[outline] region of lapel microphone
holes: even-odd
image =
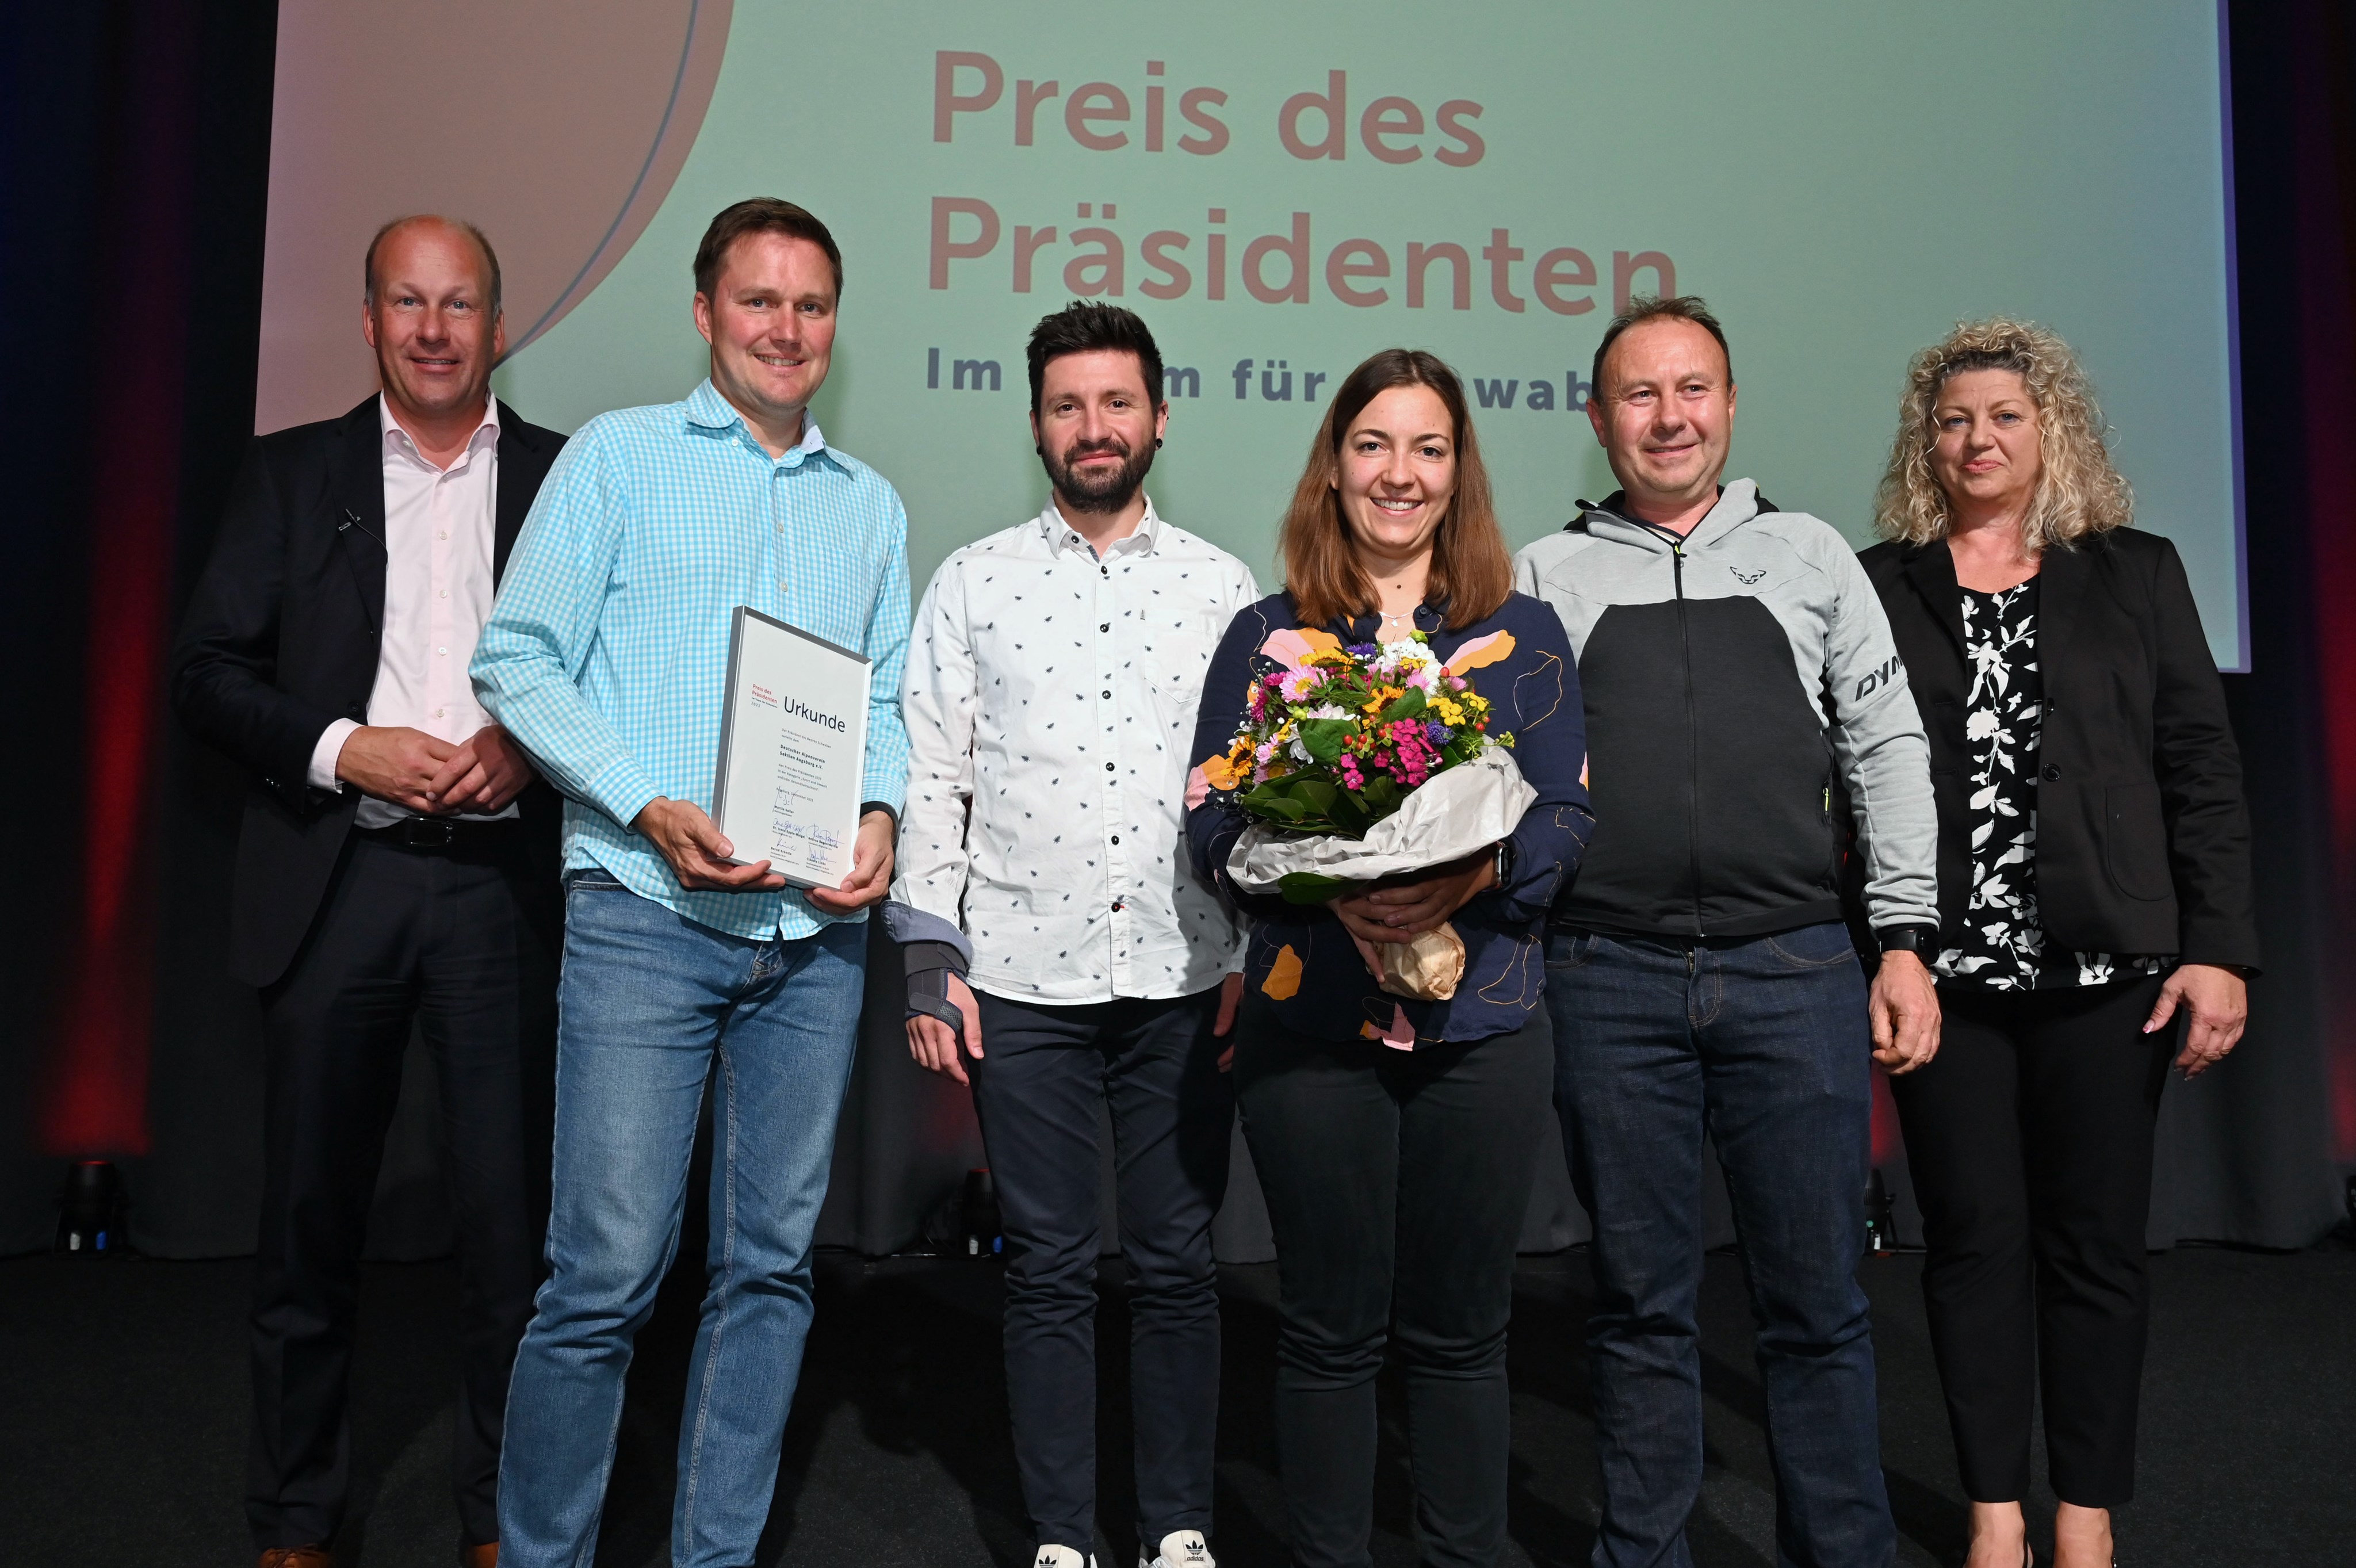
[[[380,548],[387,548],[382,540],[362,523],[357,512],[345,508],[342,520],[337,524],[337,532],[340,534],[356,528],[378,542]]]

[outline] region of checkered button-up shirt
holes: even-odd
[[[912,759],[894,897],[961,926],[974,946],[971,984],[1005,998],[1066,1004],[1193,994],[1240,966],[1242,930],[1216,892],[1194,876],[1183,822],[1189,753],[1209,659],[1235,613],[1258,597],[1251,572],[1237,558],[1158,517],[1150,503],[1137,530],[1097,554],[1051,504],[1039,517],[958,550],[938,570],[922,602],[906,672]]]
[[[745,605],[873,660],[863,799],[899,809],[908,758],[899,696],[909,628],[905,510],[893,487],[872,468],[826,445],[813,420],[798,446],[773,459],[707,380],[681,403],[615,411],[590,421],[567,445],[542,486],[517,543],[469,671],[481,700],[566,796],[566,865],[604,867],[633,891],[714,929],[751,938],[808,936],[829,921],[796,891],[684,891],[658,851],[627,825],[657,796],[711,807],[734,608]]]

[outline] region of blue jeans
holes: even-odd
[[[1726,1176],[1751,1296],[1777,1496],[1778,1563],[1784,1568],[1884,1568],[1894,1560],[1895,1533],[1879,1462],[1877,1394],[1867,1300],[1854,1275],[1865,1243],[1863,1193],[1870,1161],[1870,1047],[1864,982],[1844,926],[1826,923],[1762,939],[1687,943],[1558,930],[1549,934],[1547,996],[1557,1044],[1557,1099],[1575,1186],[1593,1219],[1597,1303],[1590,1322],[1593,1398],[1605,1500],[1592,1562],[1601,1568],[1691,1568],[1683,1531],[1702,1484],[1704,1452],[1697,1299],[1703,1266],[1701,1187],[1705,1133]]]
[[[748,940],[700,926],[594,871],[570,876],[559,1016],[553,1204],[548,1237],[550,1276],[540,1291],[511,1380],[498,1494],[501,1560],[509,1568],[580,1568],[592,1561],[633,1344],[677,1250],[691,1156],[708,1075],[717,1060],[707,1293],[694,1345],[682,1419],[670,1560],[680,1568],[728,1568],[751,1563],[774,1491],[782,1434],[811,1316],[810,1240],[825,1192],[840,1106],[853,1058],[868,936],[864,922],[837,923],[799,940]]]

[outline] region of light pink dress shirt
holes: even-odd
[[[438,467],[425,458],[380,395],[387,564],[379,665],[368,708],[368,725],[412,727],[452,743],[462,743],[494,722],[477,700],[466,671],[494,596],[493,556],[499,426],[497,399],[487,399],[486,415],[448,468]],[[307,781],[319,789],[337,789],[336,762],[356,722],[338,718],[323,732],[311,759]],[[411,815],[405,809],[369,797],[359,806],[356,821],[362,827],[385,826]],[[512,802],[498,816],[516,815]]]

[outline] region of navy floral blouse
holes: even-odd
[[[1246,984],[1271,1003],[1284,1028],[1310,1037],[1364,1040],[1401,1047],[1475,1041],[1523,1028],[1539,1004],[1544,970],[1541,927],[1547,909],[1576,872],[1593,824],[1586,787],[1583,713],[1576,667],[1561,621],[1544,602],[1516,592],[1492,616],[1460,630],[1444,629],[1441,608],[1419,607],[1414,622],[1443,662],[1466,642],[1500,631],[1511,634],[1511,651],[1472,673],[1474,689],[1492,704],[1491,734],[1515,736],[1514,759],[1537,795],[1512,838],[1506,884],[1477,895],[1451,918],[1466,949],[1466,970],[1451,998],[1428,1003],[1381,992],[1346,930],[1329,908],[1239,891],[1226,872],[1229,853],[1250,821],[1227,792],[1214,791],[1187,812],[1186,826],[1196,873],[1255,920],[1248,950]],[[1302,628],[1290,596],[1280,592],[1238,613],[1220,643],[1206,677],[1193,754],[1198,760],[1224,754],[1243,722],[1249,682],[1276,667],[1262,647],[1274,632]],[[1323,627],[1349,645],[1376,641],[1378,620],[1372,615]]]
[[[1972,886],[1962,929],[1938,955],[1933,970],[1940,978],[1998,990],[2029,991],[2098,984],[2160,972],[2167,962],[2158,957],[2046,951],[2035,884],[2038,775],[2043,706],[2036,629],[2038,579],[1999,592],[1962,591],[1965,650],[1972,671],[1966,730],[1974,767],[1970,809]]]

